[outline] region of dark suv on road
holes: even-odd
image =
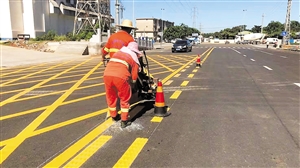
[[[172,53],[177,51],[181,51],[190,52],[192,51],[192,45],[189,40],[177,40],[173,45],[172,49]]]

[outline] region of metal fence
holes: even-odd
[[[134,40],[138,43],[140,51],[141,50],[152,50],[154,47],[154,42],[153,40],[146,37],[147,38],[141,37],[137,38]]]

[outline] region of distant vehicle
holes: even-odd
[[[269,44],[274,44],[278,42],[278,39],[276,38],[267,38],[265,41],[265,43],[269,42]]]
[[[189,40],[178,40],[173,44],[172,49],[172,53],[179,51],[191,52],[192,50],[192,45]]]
[[[241,35],[236,35],[235,39],[235,43],[238,44],[249,44],[247,43],[254,44],[261,44],[265,36],[265,34],[259,33],[249,33],[251,34]]]

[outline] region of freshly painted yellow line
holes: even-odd
[[[195,69],[191,72],[195,72],[194,73],[198,71],[199,70]]]
[[[168,81],[163,85],[170,85],[173,81],[174,80],[170,80]]]
[[[150,60],[151,60],[156,63],[162,66],[163,67],[164,67],[169,70],[169,71],[174,72],[174,70],[163,64],[162,64],[159,62],[150,57],[147,58]]]
[[[188,86],[186,85],[190,82],[188,81],[183,81],[181,84],[181,86]]]
[[[29,92],[37,88],[38,88],[44,84],[48,82],[65,73],[71,70],[76,68],[77,67],[82,65],[91,60],[93,58],[89,59],[81,63],[66,70],[47,79],[29,88],[28,88],[21,92],[1,102],[0,103],[0,107],[1,107],[7,104],[12,102],[16,99]],[[1,165],[1,161],[0,163]]]
[[[174,77],[178,77],[182,74],[177,74],[175,75],[174,76]]]
[[[183,91],[177,90],[171,95],[170,99],[177,99],[181,93]]]
[[[147,143],[148,139],[146,138],[137,138],[131,145],[118,161],[113,167],[114,168],[129,168],[133,162],[145,145]]]
[[[190,68],[190,66],[186,66],[186,68]]]
[[[193,63],[190,63],[190,65],[193,65]]]
[[[152,73],[152,75],[156,75],[165,73],[169,73],[169,71],[160,71],[162,72]]]
[[[152,122],[161,122],[163,119],[163,117],[154,116],[151,121]],[[168,107],[167,110],[167,112],[171,109]]]
[[[185,69],[183,68],[187,66],[191,63],[195,61],[194,60],[198,57],[194,57],[193,59],[181,67],[179,68],[171,74],[162,80],[162,82],[163,84],[171,78],[176,74],[182,70],[183,69]],[[207,52],[207,51],[210,49],[206,50],[203,54]]]
[[[95,153],[108,141],[113,137],[111,136],[107,136],[104,135],[100,136],[93,142],[82,151],[69,162],[63,167],[66,168],[72,168],[77,167],[79,168],[81,166]]]
[[[18,69],[18,70],[6,73],[2,74],[4,73],[0,74],[0,77],[6,76],[12,74],[27,70],[32,69],[36,67],[42,66],[47,64],[48,63],[45,63],[41,64],[32,66],[22,69]]]
[[[45,133],[62,127],[73,124],[77,122],[78,122],[97,116],[103,114],[107,112],[107,108],[94,112],[88,114],[75,118],[62,122],[56,124],[43,128],[39,129],[35,131],[31,134],[28,137],[28,138],[31,137]],[[0,141],[0,147],[4,146],[9,143],[13,142],[14,138],[9,138],[11,139],[5,139],[7,140]]]
[[[181,72],[185,72],[186,70],[187,69],[183,69],[182,71],[181,69]]]
[[[48,163],[43,167],[47,168],[56,168],[60,167],[66,162],[79,152],[81,150],[88,144],[101,134],[114,123],[111,118],[107,120],[94,129],[82,138],[80,139],[63,152]]]
[[[188,78],[192,78],[194,75],[195,74],[190,74],[189,73]]]
[[[27,139],[28,135],[32,134],[41,123],[49,116],[50,116],[55,109],[68,98],[68,96],[72,94],[72,92],[82,84],[96,69],[102,65],[102,62],[101,62],[91,70],[68,90],[43,112],[33,121],[15,137],[13,143],[8,144],[1,149],[1,153],[2,157],[0,159],[0,164],[2,164],[15,149],[20,145]]]
[[[173,59],[178,59],[186,61],[190,61],[190,57],[188,57],[182,58],[184,57],[177,55],[179,56],[175,55],[177,56],[171,55],[169,56],[167,56]]]

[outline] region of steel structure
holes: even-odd
[[[282,44],[287,44],[289,45],[290,43],[290,39],[289,41],[290,37],[290,16],[291,6],[292,0],[288,0],[287,11],[285,22],[285,29],[284,31],[286,32],[286,36],[283,36]],[[286,42],[287,39],[287,43]]]
[[[83,30],[93,31],[96,35],[97,33],[97,28],[99,28],[98,25],[100,25],[100,34],[103,30],[104,26],[106,26],[110,28],[111,19],[110,8],[110,1],[108,0],[77,0],[76,7],[74,22],[74,24],[73,35],[78,34]]]

